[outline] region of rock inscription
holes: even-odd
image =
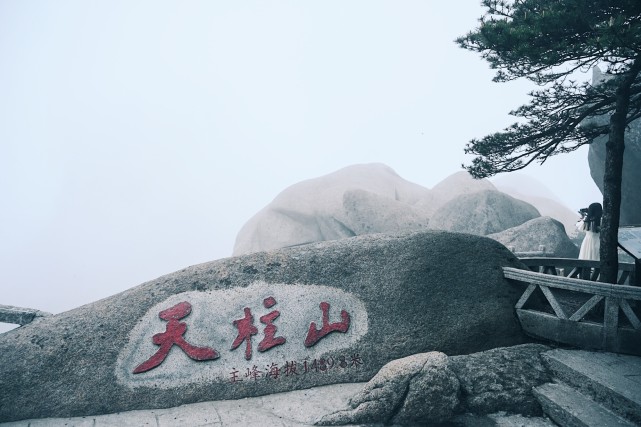
[[[353,367],[363,363],[358,354],[340,354],[341,351],[354,345],[368,331],[368,318],[365,306],[358,297],[339,289],[316,285],[297,285],[256,282],[248,287],[204,292],[193,291],[176,294],[151,308],[132,331],[129,340],[118,358],[116,373],[119,382],[131,388],[140,386],[166,388],[198,382],[241,382],[241,372],[246,371],[245,377],[256,380],[260,377],[276,379],[281,375],[315,372],[323,373],[329,369]]]

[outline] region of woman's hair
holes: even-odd
[[[587,215],[585,221],[588,230],[595,232],[599,232],[600,228],[602,213],[602,204],[596,202],[589,205]]]

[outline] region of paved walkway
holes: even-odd
[[[290,427],[309,426],[323,415],[346,407],[350,397],[362,388],[363,383],[352,383],[318,387],[311,389],[288,392],[259,397],[234,400],[203,402],[165,409],[131,411],[113,414],[84,417],[35,419],[0,424],[3,427],[138,427],[144,426],[157,427],[174,427],[178,426],[201,427],[229,427],[233,426],[256,427]]]
[[[299,427],[312,426],[315,421],[325,414],[346,408],[349,398],[361,389],[365,383],[332,385],[270,395],[262,397],[223,401],[215,401],[192,404],[166,409],[132,411],[105,415],[81,417],[36,419],[5,423],[0,423],[0,427],[194,427]],[[549,420],[542,418],[529,418],[518,415],[507,415],[499,413],[481,417],[468,414],[457,418],[450,426],[457,427],[556,427]]]

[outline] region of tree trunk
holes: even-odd
[[[609,138],[606,144],[606,152],[603,188],[603,208],[602,225],[600,235],[600,282],[617,283],[618,269],[618,232],[620,220],[621,193],[624,149],[625,149],[625,133],[631,93],[630,88],[641,70],[641,60],[637,58],[627,74],[622,79],[616,91],[616,105],[615,110],[610,119],[610,127]]]
[[[619,88],[617,92],[616,110],[610,119],[610,129],[609,138],[606,144],[606,152],[603,188],[603,207],[602,224],[600,234],[600,282],[616,283],[618,274],[618,233],[620,213],[622,173],[623,166],[624,142],[626,119],[629,103],[629,97],[624,95],[626,91]]]

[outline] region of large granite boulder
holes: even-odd
[[[528,176],[516,173],[509,173],[495,179],[493,183],[499,191],[526,202],[530,204],[536,208],[542,216],[548,216],[562,223],[568,236],[575,237],[579,235],[578,231],[575,226],[580,216],[577,212],[578,209],[586,206],[577,206],[574,210],[570,209],[559,200],[554,193],[537,180]]]
[[[299,182],[282,191],[273,201],[250,219],[238,233],[233,251],[234,256],[260,251],[355,236],[363,233],[418,230],[425,227],[433,210],[433,197],[428,189],[403,179],[390,168],[382,164],[364,164],[350,166],[324,176]]]
[[[423,425],[447,421],[454,415],[459,403],[459,382],[455,375],[448,367],[448,357],[442,352],[430,352],[410,356],[390,362],[386,365],[365,385],[363,389],[350,399],[350,408],[329,414],[321,418],[316,425],[335,425],[373,423],[381,423],[399,425]]]
[[[641,181],[641,119],[637,119],[627,126],[625,134],[625,147],[623,163],[621,197],[620,225],[641,225],[641,192],[638,185]],[[588,159],[591,177],[603,194],[604,188],[603,183],[607,141],[609,136],[605,135],[593,140],[589,146]],[[593,86],[607,77],[596,67],[593,70]],[[594,120],[596,123],[603,124],[609,121],[609,116],[604,116]],[[601,200],[587,201],[585,205],[594,202]]]
[[[541,215],[532,205],[495,190],[485,190],[472,193],[460,195],[446,203],[437,210],[430,220],[429,228],[480,235],[486,235],[503,231],[522,224]]]
[[[0,422],[30,418],[83,416],[137,409],[170,407],[193,402],[248,397],[335,383],[368,381],[388,362],[417,353],[436,351],[457,355],[527,342],[513,310],[524,288],[503,278],[501,266],[521,266],[510,251],[492,239],[465,234],[429,231],[394,236],[377,234],[253,254],[193,266],[77,309],[47,317],[0,335]]]
[[[578,247],[573,243],[565,232],[564,226],[558,220],[545,216],[530,220],[520,225],[498,233],[491,234],[487,236],[501,243],[512,250],[516,253],[540,252],[542,247],[547,256],[566,258],[577,258],[579,251]]]
[[[549,350],[547,346],[539,344],[528,344],[506,348],[498,348],[473,354],[450,357],[448,366],[455,374],[460,383],[461,395],[459,411],[480,414],[489,414],[501,411],[526,415],[541,415],[541,407],[532,392],[532,388],[551,381],[551,375],[544,364],[541,354]]]
[[[446,203],[455,198],[463,195],[467,195],[488,190],[498,190],[488,179],[475,179],[466,171],[459,171],[442,180],[431,189],[431,193],[434,199],[435,204],[434,208],[437,209]]]
[[[540,355],[551,348],[538,344],[525,344],[511,347],[499,348],[477,353],[449,357],[439,352],[422,353],[396,360],[384,366],[375,377],[350,399],[348,407],[323,416],[317,421],[316,425],[337,425],[371,423],[380,423],[398,425],[431,425],[445,422],[462,413],[482,415],[504,412],[529,416],[542,414],[541,407],[532,392],[532,388],[551,381],[551,376]]]
[[[234,256],[265,250],[376,233],[394,233],[420,230],[429,228],[483,235],[500,232],[540,216],[540,211],[563,222],[569,235],[576,237],[577,232],[574,226],[578,217],[560,203],[545,197],[515,193],[520,188],[526,188],[530,191],[537,186],[527,182],[518,188],[509,187],[505,195],[487,179],[476,180],[464,171],[452,174],[431,189],[403,180],[390,168],[381,164],[352,165],[328,175],[298,183],[286,189],[245,224],[237,235]]]
[[[409,204],[370,192],[362,190],[349,190],[343,194],[343,206],[348,225],[355,235],[382,233],[392,234],[428,228],[429,218],[425,210],[413,206]]]
[[[641,225],[641,193],[639,184],[641,180],[641,119],[637,119],[628,126],[625,135],[625,149],[624,153],[621,198],[620,225]],[[590,145],[588,153],[588,160],[592,178],[603,194],[604,188],[603,184],[607,136],[602,136],[594,140]],[[587,205],[595,201],[587,201]]]

